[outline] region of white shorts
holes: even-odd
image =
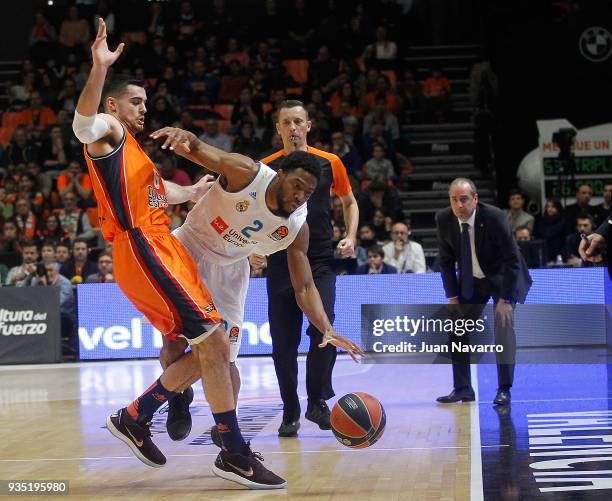
[[[200,275],[211,295],[217,309],[225,321],[224,326],[230,342],[230,362],[235,362],[237,358],[243,333],[242,326],[244,315],[244,310],[250,275],[250,267],[247,257],[235,263],[223,266],[211,263],[204,259],[196,260]]]

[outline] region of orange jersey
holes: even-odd
[[[84,153],[94,193],[98,203],[98,214],[101,231],[107,241],[112,242],[117,234],[132,228],[167,227],[170,221],[165,212],[168,205],[163,182],[159,171],[131,134],[125,130],[121,144],[110,154],[99,157],[91,157],[84,145]]]

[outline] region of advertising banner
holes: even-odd
[[[1,287],[0,292],[0,364],[51,363],[60,361],[61,356],[61,334],[59,304],[59,289],[55,287]]]

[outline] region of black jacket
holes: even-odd
[[[480,267],[501,298],[523,303],[526,297],[532,282],[528,269],[513,237],[506,215],[502,210],[487,204],[477,203],[474,227],[476,253]],[[461,256],[461,239],[459,223],[449,206],[436,214],[436,221],[441,273],[446,296],[450,298],[459,296],[459,283],[455,270]]]

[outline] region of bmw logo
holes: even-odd
[[[581,54],[588,60],[595,63],[599,63],[608,59],[612,53],[612,34],[605,28],[597,26],[593,26],[586,29],[581,35],[579,41],[579,46]]]

